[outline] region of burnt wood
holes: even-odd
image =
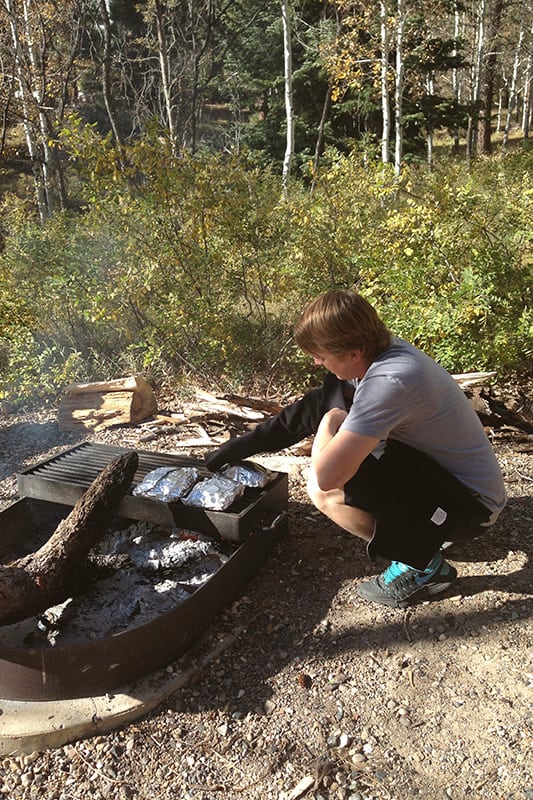
[[[68,516],[60,522],[46,543],[35,552],[0,568],[0,625],[10,624],[34,615],[70,596],[75,569],[85,558],[111,522],[122,499],[130,487],[138,465],[138,456],[134,451],[121,455],[105,466],[76,503]]]

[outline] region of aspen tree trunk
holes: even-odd
[[[479,122],[478,151],[483,154],[490,154],[492,150],[491,129],[491,121],[493,102],[495,74],[497,59],[497,41],[502,14],[504,0],[489,0],[488,5],[487,26],[486,26],[484,54],[480,65],[481,69],[480,82],[480,97],[482,105],[482,112]]]
[[[36,204],[42,222],[56,210],[64,210],[68,202],[62,166],[56,145],[56,118],[61,116],[65,105],[68,82],[72,68],[79,27],[74,25],[71,48],[56,51],[66,69],[59,79],[50,73],[51,52],[53,48],[54,25],[58,23],[59,15],[57,7],[44,9],[38,0],[2,0],[7,13],[13,48],[14,73],[18,84],[18,97],[25,137],[33,168]]]
[[[167,41],[165,23],[165,8],[161,0],[155,0],[154,8],[158,45],[158,55],[160,68],[161,82],[165,106],[171,149],[174,156],[178,155],[178,138],[176,114],[171,83],[171,78],[170,55]]]
[[[331,86],[328,84],[324,100],[320,122],[319,124],[313,164],[313,178],[311,188],[311,192],[314,190],[319,166],[320,156],[322,152],[324,137],[324,130],[328,115],[331,99]]]
[[[286,124],[286,147],[283,165],[282,180],[283,194],[287,195],[294,150],[295,139],[294,132],[293,91],[292,78],[292,54],[291,33],[289,0],[281,0],[281,8],[283,25],[284,45],[285,92]]]
[[[485,44],[486,6],[488,0],[480,0],[478,7],[478,21],[472,61],[471,80],[471,100],[477,110],[469,114],[468,123],[467,146],[467,160],[470,161],[471,156],[477,147],[478,121],[479,113],[477,109],[481,97],[481,75]]]
[[[111,87],[112,40],[111,29],[111,24],[107,7],[106,0],[100,0],[99,4],[104,46],[103,45],[102,66],[102,91],[108,117],[114,137],[121,168],[125,167],[124,154],[124,141],[117,120],[116,112]]]
[[[188,7],[191,24],[191,31],[190,35],[192,67],[191,106],[191,128],[190,145],[193,152],[198,148],[198,125],[201,118],[201,95],[200,86],[201,66],[210,43],[212,37],[215,20],[216,4],[215,0],[207,0],[200,10],[194,0],[189,0]],[[203,25],[203,30],[200,36],[200,28],[196,29],[196,21],[201,18]]]
[[[388,0],[383,0],[380,3],[380,27],[381,49],[380,79],[381,85],[381,100],[383,124],[381,143],[382,163],[390,163],[390,130],[391,126],[390,113],[390,102],[388,80],[390,47],[389,38],[389,19]]]
[[[524,100],[524,105],[522,119],[522,130],[524,139],[528,139],[530,129],[533,100],[532,96],[533,92],[532,67],[532,55],[530,51],[528,56],[525,73],[523,94]]]
[[[504,95],[507,94],[508,96],[508,83],[504,72],[502,76],[503,85],[499,88],[498,93],[497,118],[496,127],[496,131],[500,132],[502,128],[502,117],[503,111]]]
[[[311,195],[315,188],[318,174],[320,159],[323,149],[325,128],[331,106],[332,90],[331,80],[328,78],[328,84],[325,95],[323,104],[321,117],[318,128],[313,165],[313,175],[311,187]],[[340,29],[340,21],[339,14],[336,14],[336,36],[338,36]]]
[[[455,65],[452,70],[452,78],[453,96],[456,103],[459,104],[460,100],[460,86],[458,69]],[[454,41],[458,41],[460,29],[460,16],[457,1],[454,7]],[[458,153],[460,140],[458,127],[455,125],[453,133],[453,151]],[[454,45],[453,52],[454,59],[458,53],[457,49]]]
[[[32,75],[32,93],[40,134],[40,144],[43,154],[42,166],[47,207],[48,214],[66,209],[66,195],[63,176],[54,142],[55,137],[53,126],[50,121],[46,108],[46,88],[47,80],[45,60],[45,52],[48,44],[47,37],[42,25],[40,9],[35,8],[34,0],[23,0],[24,29],[27,52]]]
[[[511,81],[509,92],[508,104],[506,118],[504,126],[504,132],[502,144],[505,148],[508,143],[512,116],[517,102],[518,73],[523,43],[524,43],[525,33],[524,17],[525,5],[523,1],[522,6],[521,21],[517,45],[515,51]]]
[[[405,22],[405,13],[403,0],[397,0],[397,20],[396,43],[396,65],[395,88],[395,169],[396,176],[400,174],[403,155],[403,97],[404,75],[405,66],[404,62],[403,43],[403,38]]]
[[[31,161],[34,178],[35,199],[40,219],[44,221],[48,215],[48,211],[45,187],[45,179],[39,149],[39,144],[32,121],[33,103],[31,88],[28,84],[28,76],[24,66],[26,60],[23,50],[24,33],[19,28],[19,18],[17,14],[17,8],[14,0],[4,0],[4,4],[8,14],[13,46],[15,68],[22,110],[22,122],[27,146]]]
[[[429,126],[427,133],[427,162],[429,171],[431,171],[433,166],[433,130]],[[427,80],[427,86],[426,88],[428,96],[433,96],[434,92],[434,80],[431,75]]]

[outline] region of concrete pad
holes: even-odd
[[[30,701],[0,700],[0,756],[13,755],[58,747],[75,740],[107,732],[148,713],[167,697],[185,684],[190,676],[190,672],[181,674],[156,673],[133,687],[112,695],[37,702]]]
[[[62,700],[42,701],[24,701],[0,699],[0,756],[17,755],[56,748],[76,740],[106,733],[149,713],[168,697],[186,685],[188,681],[235,641],[243,630],[239,628],[191,666],[181,668],[176,665],[168,667],[112,694]]]

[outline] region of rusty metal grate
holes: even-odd
[[[224,512],[192,508],[180,502],[164,503],[156,499],[133,496],[131,492],[120,503],[118,514],[127,518],[165,524],[175,524],[188,527],[235,541],[240,541],[248,535],[252,526],[260,522],[264,513],[286,510],[288,499],[288,479],[286,473],[276,473],[275,479],[264,489],[249,488]],[[128,452],[128,448],[85,442],[50,459],[35,465],[17,476],[18,490],[21,497],[28,497],[66,505],[74,505],[102,469],[118,455]],[[201,478],[210,474],[203,462],[196,458],[152,451],[137,451],[139,458],[139,466],[134,478],[134,485],[140,483],[148,472],[158,467],[169,466],[176,467],[193,466],[197,468]]]

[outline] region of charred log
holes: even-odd
[[[138,456],[134,451],[119,457],[106,466],[96,478],[65,519],[61,521],[48,541],[37,551],[0,568],[0,625],[10,624],[40,612],[52,605],[66,599],[70,594],[76,566],[82,563],[93,546],[103,534],[116,512],[118,505],[130,487],[138,465]]]

